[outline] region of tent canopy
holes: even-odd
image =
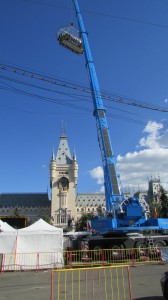
[[[57,228],[49,224],[42,219],[39,219],[38,221],[31,225],[27,227],[22,229],[18,229],[17,249],[19,253],[32,252],[47,252],[59,250],[63,250],[63,229],[59,228]]]
[[[21,229],[18,230],[18,235],[20,235],[25,234],[23,235],[30,234],[35,234],[33,233],[40,234],[54,234],[63,235],[63,230],[62,228],[58,228],[51,225],[46,222],[42,219],[39,219],[38,221],[31,225],[25,228]]]
[[[11,232],[16,233],[17,232],[13,227],[8,224],[9,223],[3,222],[0,218],[0,232]]]

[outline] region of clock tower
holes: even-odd
[[[59,227],[66,229],[69,225],[75,221],[76,217],[76,206],[75,202],[76,198],[76,189],[78,177],[78,165],[75,152],[72,157],[69,148],[66,133],[62,127],[59,146],[55,157],[54,150],[50,162],[50,176],[51,198],[51,215],[54,226]]]

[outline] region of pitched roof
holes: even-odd
[[[38,233],[47,234],[56,233],[63,236],[63,229],[61,228],[59,228],[49,224],[42,219],[39,219],[39,220],[29,226],[18,230],[18,235],[34,233]]]
[[[60,141],[59,146],[57,152],[56,158],[56,162],[59,166],[60,163],[61,165],[70,164],[72,163],[72,159],[70,151],[68,144],[67,138],[65,134],[64,135],[62,134],[60,138]]]
[[[51,202],[48,198],[48,193],[3,193],[1,194],[0,195],[0,208],[5,207],[16,207],[14,206],[21,207],[38,207],[36,206],[45,207],[50,207],[51,203]]]

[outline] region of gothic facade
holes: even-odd
[[[66,135],[65,130],[62,129],[59,146],[55,156],[54,151],[53,151],[50,163],[50,176],[51,198],[51,217],[53,225],[60,227],[65,228],[76,220],[76,206],[75,202],[76,196],[76,189],[78,177],[78,165],[75,152],[71,155]]]

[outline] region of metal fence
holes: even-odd
[[[91,250],[69,251],[46,252],[34,253],[6,253],[0,255],[0,272],[9,271],[35,270],[37,271],[41,269],[49,269],[72,268],[82,267],[91,266],[89,267],[98,266],[105,266],[122,264],[129,265],[134,265],[161,262],[162,259],[161,254],[161,249],[163,253],[163,248],[159,249],[158,247],[149,248],[125,249],[101,249]],[[167,247],[164,248],[167,249]]]
[[[131,278],[129,266],[110,266],[106,267],[95,267],[85,268],[71,269],[55,270],[51,272],[51,287],[50,300],[63,300],[82,300],[86,299],[99,300],[109,300],[132,300]]]
[[[156,248],[158,247],[154,247],[152,248],[148,248],[138,249],[140,248],[134,249],[136,248],[128,249],[100,249],[94,250],[72,251],[64,251],[64,265],[69,268],[76,267],[91,265],[92,266],[102,266],[114,264],[125,264],[132,265],[145,263],[160,262],[161,258],[161,249]]]
[[[63,251],[57,251],[55,252],[50,252],[30,253],[10,253],[2,254],[1,271],[1,272],[8,271],[16,271],[33,270],[40,271],[38,270],[49,269],[53,269],[64,268],[64,258]]]

